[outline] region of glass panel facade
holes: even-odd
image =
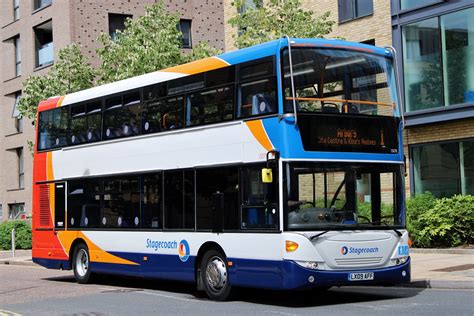
[[[403,39],[404,47],[403,51],[405,90],[405,101],[408,112],[418,110],[442,106],[443,91],[440,54],[438,18],[434,18],[411,24],[403,27]]]
[[[443,59],[443,63],[445,104],[447,105],[474,102],[474,8],[469,9],[442,16],[440,20],[441,24]]]
[[[472,65],[474,61],[474,7],[449,14],[406,25],[402,28],[403,40],[403,57],[405,88],[405,100],[407,112],[459,104],[474,102],[474,69]]]
[[[474,140],[472,141],[466,141],[461,143],[460,151],[461,155],[460,163],[461,165],[461,193],[463,194],[474,195]]]
[[[400,2],[400,6],[401,10],[409,10],[420,7],[427,6],[427,5],[440,2],[440,0],[401,0]]]
[[[414,172],[414,193],[419,194],[427,192],[431,192],[438,197],[449,197],[456,194],[474,194],[474,141],[470,141],[430,144],[412,147],[412,152]]]

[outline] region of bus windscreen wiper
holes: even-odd
[[[376,224],[379,224],[384,226],[389,229],[393,230],[399,237],[401,237],[403,236],[402,232],[401,232],[395,228],[390,226],[386,223],[379,221],[375,221],[377,222],[369,222],[367,223],[372,225]],[[359,223],[358,225],[360,225]]]
[[[324,234],[325,234],[330,231],[327,231],[329,230],[325,231],[324,231],[315,235],[314,235],[309,238],[312,242],[312,240],[316,239]]]

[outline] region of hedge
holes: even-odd
[[[21,220],[16,220],[14,221],[7,221],[1,224],[0,225],[0,249],[7,250],[11,250],[11,232],[14,227],[15,229],[15,249],[31,249],[32,244],[31,239],[31,227],[29,222]]]
[[[407,228],[410,234],[415,247],[454,247],[462,245],[474,244],[474,236],[473,232],[474,224],[474,196],[466,195],[456,195],[450,198],[444,198],[436,199],[431,193],[419,194],[413,198],[407,200],[406,206],[407,224]]]

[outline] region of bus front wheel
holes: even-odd
[[[86,245],[80,242],[75,249],[73,259],[73,268],[75,277],[77,282],[81,284],[89,283],[91,279],[90,264],[90,258],[88,249]]]
[[[201,274],[200,272],[201,281],[205,291],[209,298],[219,301],[223,301],[229,298],[232,290],[232,288],[229,281],[226,257],[221,253],[215,250],[210,250],[205,253],[201,263]]]

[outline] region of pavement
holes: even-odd
[[[422,288],[455,289],[474,289],[474,249],[450,248],[452,249],[423,249],[411,248],[411,283],[403,286],[409,287]],[[11,251],[0,251],[0,264],[4,264],[30,266],[37,266],[32,262],[31,255],[31,250],[16,250],[14,258]]]

